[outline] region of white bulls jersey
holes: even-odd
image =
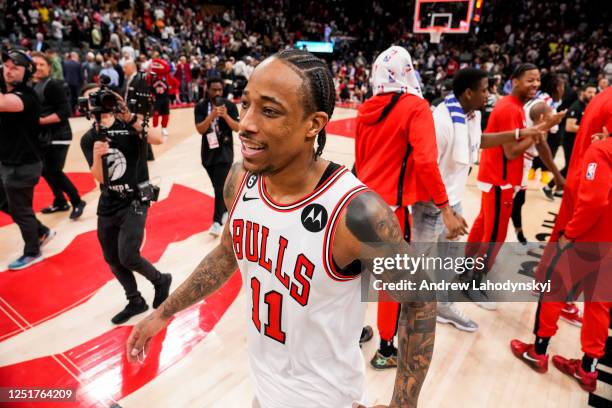
[[[257,399],[262,408],[310,408],[321,407],[350,408],[353,402],[364,402],[365,382],[364,362],[358,343],[364,319],[366,303],[361,302],[361,276],[344,276],[334,268],[330,251],[339,214],[351,200],[367,188],[344,167],[339,167],[310,194],[299,201],[286,205],[277,204],[266,194],[265,180],[253,174],[246,174],[229,215],[229,224],[235,255],[242,275],[247,301],[248,342],[251,371]]]
[[[532,167],[533,161],[539,154],[536,145],[532,144],[523,154],[524,159],[523,164],[523,174],[521,186],[522,189],[526,189],[528,184],[528,175],[529,171]],[[530,127],[534,126],[534,122],[531,118],[531,110],[534,105],[543,101],[542,99],[534,98],[525,104],[524,108],[526,120],[526,126]]]
[[[556,102],[546,93],[539,91],[535,98],[527,102],[524,106],[526,121],[526,126],[531,127],[535,125],[531,117],[530,110],[538,103],[543,102],[552,108],[552,113],[556,113],[561,101]],[[539,156],[536,145],[532,144],[524,153],[524,167],[521,189],[526,189],[528,182],[528,173],[532,166],[533,161],[535,157]],[[557,137],[559,127],[560,126],[556,125],[548,131],[553,134]]]

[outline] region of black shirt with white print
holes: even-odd
[[[116,119],[112,126],[107,130],[109,145],[108,155],[104,158],[103,165],[107,169],[109,181],[107,185],[101,185],[102,193],[98,204],[97,215],[110,215],[130,205],[135,198],[137,185],[149,179],[146,157],[143,157],[141,151],[143,144],[136,130],[131,126],[123,121]],[[103,141],[103,137],[92,127],[81,139],[81,148],[90,167],[93,165],[93,146],[96,141]]]

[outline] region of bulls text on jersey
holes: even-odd
[[[285,252],[290,243],[286,237],[280,236],[278,242],[268,242],[269,228],[254,222],[235,218],[232,222],[232,235],[234,252],[237,260],[245,259],[250,262],[257,264],[270,274],[274,274],[277,278],[289,292],[290,296],[301,306],[307,306],[310,292],[310,283],[316,266],[303,254],[299,254],[295,260],[285,259]],[[277,254],[276,259],[271,259],[267,256],[269,245],[275,245],[278,249],[268,251]],[[285,265],[293,265],[292,274],[286,273]]]

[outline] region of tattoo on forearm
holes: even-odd
[[[224,231],[222,237],[222,242],[204,258],[184,283],[174,292],[168,298],[161,306],[161,316],[168,319],[173,315],[209,295],[222,286],[236,269],[237,265],[229,235]],[[230,208],[236,192],[237,185],[241,178],[242,163],[234,163],[226,179],[223,193],[226,204]]]
[[[216,291],[222,286],[236,269],[237,265],[233,252],[220,244],[204,258],[184,283],[180,285],[178,289],[171,294],[161,307],[161,314],[163,318],[169,318],[179,311],[184,309]]]
[[[417,407],[419,394],[427,373],[432,357],[434,345],[435,333],[436,304],[428,302],[413,304],[403,303],[401,312],[398,330],[399,345],[398,366],[394,391],[391,406],[396,407]]]

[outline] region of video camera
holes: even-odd
[[[128,88],[127,99],[127,105],[130,112],[145,116],[150,116],[153,110],[153,97],[151,88],[151,84],[156,76],[154,72],[149,73],[150,78],[147,78],[144,72],[138,72]]]
[[[111,78],[105,75],[100,75],[100,87],[99,91],[90,93],[88,97],[78,97],[78,108],[80,113],[86,115],[89,120],[91,114],[98,115],[103,113],[120,112],[120,102],[116,95],[110,90],[109,86]]]

